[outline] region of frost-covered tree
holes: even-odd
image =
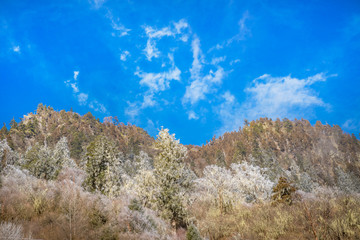
[[[112,196],[117,195],[120,189],[121,183],[121,172],[120,159],[116,155],[116,148],[115,143],[111,141],[105,137],[99,135],[94,141],[90,143],[87,149],[86,158],[86,170],[87,176],[85,180],[85,184],[90,191],[98,191],[108,196]]]
[[[153,162],[146,152],[140,151],[139,155],[132,155],[124,156],[124,154],[120,153],[119,156],[122,170],[123,178],[132,178],[136,176],[140,172],[146,170],[153,170]]]
[[[184,146],[180,144],[179,140],[176,140],[174,134],[169,134],[169,129],[162,129],[159,133],[156,140],[155,145],[156,148],[159,152],[155,159],[154,164],[155,168],[154,172],[156,183],[159,188],[155,195],[157,208],[162,212],[164,216],[170,219],[176,227],[183,226],[185,223],[186,211],[184,205],[184,203],[191,188],[193,179],[190,170],[184,165],[184,160],[187,154],[187,150]]]
[[[195,196],[203,200],[210,200],[219,208],[221,212],[226,212],[232,206],[232,202],[236,200],[237,196],[238,183],[232,174],[230,170],[214,165],[210,165],[204,168],[203,174],[203,178],[195,179],[196,187]]]
[[[18,164],[19,160],[19,158],[18,154],[11,149],[8,144],[6,139],[0,141],[0,171],[8,165],[14,165]]]
[[[23,239],[23,228],[21,225],[17,225],[13,223],[9,222],[2,222],[0,225],[0,239],[15,239],[15,240],[19,239]],[[26,239],[30,239],[32,238],[28,238]]]
[[[264,173],[266,170],[259,167],[251,165],[246,162],[239,164],[232,164],[229,170],[215,165],[206,166],[203,172],[204,176],[195,181],[197,190],[195,196],[203,200],[210,200],[219,208],[221,212],[225,212],[230,209],[235,202],[249,202],[269,199],[273,184]]]
[[[76,165],[74,161],[70,157],[70,151],[68,146],[68,142],[66,137],[62,137],[57,143],[53,151],[53,156],[54,160],[58,166],[67,167],[76,167]]]
[[[46,146],[40,146],[39,144],[35,144],[34,146],[29,149],[28,150],[25,155],[25,161],[26,159],[25,165],[24,167],[28,169],[32,175],[37,176],[35,177],[42,178],[47,180],[51,179],[54,179],[59,170],[59,166],[57,166],[52,153],[51,149]]]
[[[233,175],[237,182],[238,182],[238,186],[241,191],[245,197],[247,201],[261,200],[262,201],[270,198],[271,193],[274,183],[271,181],[269,179],[265,173],[266,169],[261,168],[257,166],[246,163],[248,162],[244,162],[240,164],[231,164],[230,168],[232,169]]]
[[[25,161],[22,165],[27,169],[35,176],[39,178],[43,178],[47,180],[56,178],[63,167],[76,167],[75,163],[70,157],[69,150],[66,137],[62,137],[58,142],[54,148],[51,148],[46,145],[41,146],[37,143],[26,151],[25,156]]]
[[[122,190],[126,192],[127,195],[135,197],[139,199],[144,206],[149,207],[155,208],[155,198],[157,189],[152,160],[145,152],[141,151],[140,150],[140,154],[132,157],[128,156],[120,155],[121,163],[121,178],[123,181],[123,186]]]
[[[141,153],[132,160],[126,160],[123,165],[125,180],[124,189],[128,194],[133,195],[139,199],[144,206],[153,208],[161,212],[162,216],[171,220],[176,227],[184,226],[186,214],[185,205],[188,198],[192,185],[192,181],[195,175],[184,165],[184,159],[187,153],[187,149],[176,140],[174,134],[170,135],[168,129],[162,129],[159,133],[154,147],[158,150],[158,155],[154,158],[154,165],[146,153]]]

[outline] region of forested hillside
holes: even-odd
[[[238,131],[227,133],[217,139],[214,139],[202,147],[194,146],[190,147],[189,160],[200,176],[203,169],[206,165],[215,164],[222,166],[228,166],[232,163],[247,161],[260,167],[267,168],[269,173],[273,179],[279,175],[286,175],[299,185],[297,186],[305,191],[309,191],[316,185],[337,186],[344,190],[360,192],[360,142],[355,136],[344,133],[339,126],[322,125],[319,121],[313,126],[306,120],[297,120],[291,121],[287,119],[274,121],[266,118],[262,118],[256,121],[246,122],[244,127]]]
[[[356,239],[360,234],[360,142],[355,136],[344,133],[339,126],[322,125],[319,121],[313,126],[306,120],[281,120],[261,119],[250,122],[245,121],[245,127],[213,139],[202,146],[182,145],[168,129],[161,129],[155,140],[141,128],[131,125],[125,125],[116,118],[105,118],[103,124],[90,113],[81,116],[71,111],[55,111],[50,107],[40,104],[35,113],[27,114],[19,123],[12,119],[9,130],[4,126],[0,132],[1,185],[0,192],[0,235],[13,239],[29,238],[46,239],[293,239]]]
[[[125,153],[138,153],[143,149],[151,153],[151,144],[155,140],[142,129],[133,125],[121,123],[117,118],[107,117],[103,124],[90,113],[90,112],[82,116],[72,111],[55,111],[49,106],[39,105],[34,113],[30,113],[24,116],[18,124],[14,118],[10,123],[11,128],[7,130],[5,125],[1,130],[0,137],[2,139],[6,138],[8,143],[11,148],[19,152],[24,153],[30,147],[36,143],[45,144],[49,146],[53,146],[59,141],[61,137],[67,137],[69,143],[70,153],[72,158],[79,160],[83,154],[88,144],[98,136],[103,135],[114,141],[119,149]]]

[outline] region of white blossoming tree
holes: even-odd
[[[210,200],[219,208],[221,212],[225,212],[231,209],[232,205],[237,202],[244,202],[261,201],[269,199],[272,189],[273,184],[264,173],[265,169],[259,168],[261,167],[251,165],[246,162],[239,164],[232,164],[229,170],[215,165],[206,166],[203,172],[204,176],[196,180],[196,192],[195,196],[199,199],[204,200]]]
[[[266,169],[253,165],[246,163],[248,162],[244,162],[240,164],[231,164],[231,168],[233,173],[233,177],[237,180],[238,187],[247,201],[262,201],[270,199],[272,190],[274,183],[270,181],[268,177],[265,173]]]
[[[133,157],[133,158],[120,155],[121,161],[121,168],[122,170],[121,177],[123,181],[123,185],[122,189],[126,195],[134,197],[139,199],[145,207],[155,208],[155,191],[157,190],[152,160],[145,152],[141,151],[140,150],[140,154]]]

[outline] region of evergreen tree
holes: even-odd
[[[31,161],[33,163],[29,166],[29,170],[35,177],[46,179],[46,180],[55,179],[59,169],[53,157],[52,151],[46,146],[40,146],[42,147],[37,147],[35,148],[33,153],[35,158]]]
[[[155,167],[155,177],[157,185],[159,189],[156,196],[156,204],[158,209],[162,212],[165,217],[169,218],[176,227],[177,228],[186,226],[185,219],[187,214],[184,205],[186,199],[186,195],[192,187],[192,178],[190,172],[186,167],[184,163],[184,160],[187,154],[187,149],[176,140],[174,134],[170,135],[168,129],[162,129],[158,134],[155,146],[159,153],[156,158],[154,163]]]
[[[47,146],[41,146],[38,144],[36,144],[28,150],[25,154],[25,163],[23,167],[27,169],[35,176],[39,178],[48,179],[56,179],[56,178],[63,167],[76,167],[76,165],[70,157],[69,150],[66,137],[61,138],[53,149]]]
[[[70,151],[68,146],[68,142],[66,137],[62,137],[57,143],[55,146],[53,153],[53,157],[55,161],[56,165],[64,167],[76,167],[76,165],[74,161],[70,158]]]
[[[4,168],[8,165],[19,165],[19,161],[20,159],[19,154],[15,151],[12,150],[8,144],[7,140],[5,139],[1,140],[0,141],[0,159],[2,167]]]
[[[86,158],[86,170],[87,176],[85,181],[85,185],[89,188],[90,191],[98,191],[106,195],[111,196],[116,195],[119,191],[120,186],[121,182],[120,171],[120,160],[116,156],[116,148],[114,143],[105,137],[99,135],[94,141],[90,143],[87,149]]]
[[[0,130],[0,140],[3,139],[5,139],[8,133],[8,130],[5,123],[3,123],[3,126]]]
[[[186,240],[202,240],[201,236],[198,230],[194,224],[190,224],[190,225],[187,231],[186,236]]]
[[[13,118],[10,123],[10,124],[11,129],[15,129],[19,126],[18,125],[15,119]]]

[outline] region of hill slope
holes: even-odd
[[[212,164],[228,167],[233,163],[247,161],[264,168],[269,169],[267,173],[274,181],[280,176],[286,176],[296,183],[301,190],[309,191],[319,185],[337,187],[343,190],[360,192],[360,142],[355,136],[344,133],[339,126],[322,125],[319,121],[313,126],[306,120],[296,120],[292,121],[285,119],[281,121],[263,118],[250,122],[238,131],[228,133],[201,146],[188,145],[189,152],[187,161],[197,175],[201,176],[205,166]],[[37,143],[54,146],[62,136],[66,136],[69,143],[71,157],[79,161],[85,152],[88,144],[100,135],[104,135],[115,142],[120,151],[126,154],[138,154],[141,149],[152,156],[154,152],[153,146],[154,140],[146,131],[133,125],[125,125],[119,122],[117,118],[107,117],[102,124],[90,112],[82,116],[71,111],[67,112],[63,110],[59,112],[40,104],[35,113],[31,113],[25,116],[20,123],[11,122],[11,129],[7,130],[5,126],[0,130],[0,139],[6,138],[10,146],[18,152],[23,153],[31,146]]]
[[[59,112],[55,111],[50,107],[39,105],[35,113],[30,113],[24,116],[20,123],[16,123],[13,119],[10,124],[11,128],[8,131],[4,125],[0,132],[0,139],[6,138],[11,148],[19,152],[24,153],[28,147],[32,146],[37,142],[41,144],[45,143],[50,146],[54,146],[59,140],[63,136],[67,137],[69,144],[71,157],[78,161],[86,149],[87,145],[99,135],[103,135],[115,141],[120,150],[125,153],[137,153],[141,150],[151,153],[151,146],[154,140],[147,132],[140,128],[133,125],[125,125],[119,122],[117,118],[107,117],[103,124],[89,112],[83,116],[71,111],[67,112],[63,110]]]
[[[279,119],[275,121],[266,118],[262,118],[246,125],[243,129],[225,134],[218,139],[214,139],[202,147],[192,146],[190,153],[190,158],[195,169],[200,169],[209,164],[215,164],[228,166],[234,162],[249,161],[262,167],[268,168],[268,173],[274,179],[279,175],[285,175],[298,184],[301,189],[308,191],[317,185],[337,186],[344,190],[351,191],[360,191],[360,142],[355,136],[344,133],[339,126],[322,125],[319,121],[313,126],[306,120],[296,120],[292,121],[285,119],[281,122]],[[201,170],[196,172],[200,174]]]

